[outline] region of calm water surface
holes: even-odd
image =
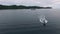
[[[60,34],[60,10],[56,9],[40,9],[34,10],[26,9],[22,10],[18,9],[19,10],[0,10],[0,34]],[[40,22],[39,19],[40,15],[41,17],[42,15],[46,16],[48,21],[47,26],[44,27]]]

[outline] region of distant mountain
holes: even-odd
[[[46,7],[34,6],[30,6],[18,5],[20,6],[14,5],[9,5],[11,6],[4,5],[0,5],[0,9],[51,9],[53,7]]]

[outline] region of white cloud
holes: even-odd
[[[14,5],[12,4],[21,5],[32,5],[43,6],[48,6],[57,7],[58,6],[59,8],[60,4],[60,0],[0,0],[0,4],[9,5]]]

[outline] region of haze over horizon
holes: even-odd
[[[20,5],[33,6],[41,6],[48,7],[46,6],[56,8],[60,8],[60,0],[0,0],[0,4],[5,5]]]

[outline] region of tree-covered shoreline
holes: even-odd
[[[13,5],[7,6],[9,5],[0,5],[0,9],[51,9],[53,7],[46,7],[34,6],[26,6],[22,5],[16,6],[18,5]]]

